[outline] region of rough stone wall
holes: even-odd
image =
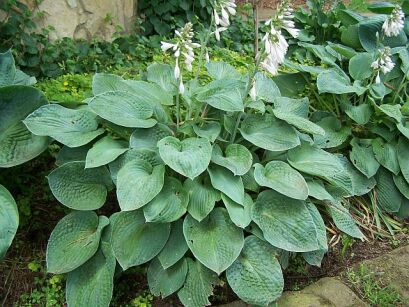
[[[38,6],[34,4],[34,0],[25,0],[28,6],[35,12],[41,11],[45,14],[36,21],[39,27],[53,26],[55,29],[50,35],[51,39],[66,37],[78,39],[85,39],[98,38],[106,40],[111,40],[117,25],[121,26],[125,32],[129,32],[132,28],[133,20],[137,5],[137,0],[43,0]]]

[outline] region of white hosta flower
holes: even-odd
[[[215,24],[215,28],[216,28],[214,33],[217,40],[220,41],[220,33],[225,30],[227,30],[227,28],[230,24],[230,16],[237,14],[236,13],[236,7],[235,0],[216,0],[215,5],[213,9],[213,13]]]
[[[389,37],[397,36],[399,33],[404,27],[404,20],[405,16],[400,6],[397,5],[392,12],[387,18],[383,24],[382,29],[386,36]]]
[[[185,86],[184,86],[182,78],[180,79],[179,88],[179,93],[183,95],[185,91]]]
[[[256,88],[254,81],[251,89],[249,93],[250,96],[253,101],[256,101],[257,97]]]
[[[176,60],[175,68],[174,71],[174,75],[175,79],[179,79],[180,75],[180,68],[178,62],[178,60]]]
[[[210,61],[210,57],[208,51],[209,50],[206,50],[205,57],[206,63],[209,63]]]
[[[266,70],[272,74],[272,75],[276,75],[278,71],[278,67],[284,62],[285,58],[288,48],[288,44],[283,35],[272,26],[269,33],[268,31],[263,37],[262,42],[264,43],[265,55],[265,59],[261,63],[262,68]]]
[[[220,33],[228,29],[225,27],[216,27],[215,32],[214,32],[216,40],[219,41],[220,41]]]
[[[380,83],[381,82],[380,77],[380,73],[381,71],[384,75],[392,71],[395,66],[391,58],[391,51],[390,47],[386,47],[382,50],[379,50],[379,54],[377,58],[371,65],[375,72],[377,72],[376,83]]]
[[[164,42],[162,40],[161,45],[161,49],[164,53],[165,52],[170,49],[172,48],[172,49],[176,47],[177,49],[177,45],[172,43]]]

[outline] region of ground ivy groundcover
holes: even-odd
[[[220,38],[235,13],[234,1],[215,1],[210,28],[206,29],[199,45],[190,23],[175,33],[175,39],[162,43],[162,50],[173,54],[175,66],[155,62],[147,68],[145,80],[132,80],[109,74],[95,74],[92,84],[93,96],[79,105],[49,103],[41,92],[31,87],[33,80],[16,69],[10,51],[0,55],[0,167],[11,167],[34,158],[47,148],[52,140],[62,145],[56,160],[56,167],[48,176],[50,189],[58,201],[73,211],[60,221],[52,233],[47,248],[47,266],[49,273],[67,273],[67,301],[69,306],[108,306],[112,297],[114,275],[122,270],[148,263],[147,275],[151,293],[165,297],[176,292],[183,305],[195,307],[209,305],[208,297],[224,275],[238,297],[250,304],[266,306],[279,299],[284,287],[282,271],[290,253],[301,253],[307,263],[319,266],[328,248],[325,220],[331,219],[340,231],[361,240],[364,236],[348,209],[349,199],[360,197],[372,202],[380,222],[387,223],[389,213],[405,219],[409,214],[409,136],[406,86],[409,66],[406,34],[403,29],[404,16],[399,6],[385,4],[375,7],[381,14],[367,18],[339,7],[341,29],[356,36],[352,43],[337,41],[316,45],[310,27],[300,32],[296,25],[311,24],[301,11],[294,12],[286,0],[278,7],[276,15],[264,24],[261,48],[255,58],[255,69],[243,75],[227,63],[210,61],[212,51],[206,47],[211,37]],[[13,197],[0,185],[0,256],[4,255],[17,229],[18,217]],[[100,215],[109,193],[116,193],[117,211],[109,216]],[[191,70],[196,50],[200,50],[198,71],[192,79],[184,79],[184,70]],[[209,78],[208,82],[199,78],[199,70],[204,61]],[[297,61],[284,60],[288,50]],[[299,97],[306,88],[310,90],[308,97]],[[283,64],[287,72],[276,76]]]

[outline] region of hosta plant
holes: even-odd
[[[50,143],[50,139],[45,136],[37,136],[31,133],[22,122],[24,118],[39,107],[47,103],[45,96],[38,90],[30,86],[36,82],[35,78],[30,77],[16,68],[11,50],[4,53],[0,53],[0,168],[7,168],[22,164],[34,158],[43,152],[47,148]],[[0,260],[3,258],[13,239],[16,233],[19,221],[17,206],[11,194],[0,182]]]
[[[51,137],[63,146],[56,159],[57,168],[48,175],[49,186],[57,200],[73,211],[58,223],[49,240],[46,256],[48,271],[52,273],[67,273],[67,301],[69,306],[108,306],[111,299],[115,272],[148,263],[147,277],[152,294],[164,297],[176,292],[183,305],[195,307],[208,305],[213,288],[225,276],[231,288],[241,299],[250,304],[266,306],[280,298],[284,285],[280,259],[286,259],[290,253],[300,253],[309,264],[319,265],[328,248],[323,214],[330,216],[339,229],[356,238],[364,238],[345,205],[345,197],[366,194],[377,182],[355,169],[346,157],[327,150],[320,145],[326,134],[325,129],[312,121],[308,98],[285,98],[286,83],[276,83],[259,69],[276,72],[287,50],[285,31],[294,36],[298,34],[288,18],[292,14],[286,1],[278,11],[285,18],[273,18],[266,25],[269,29],[255,64],[255,70],[242,75],[227,63],[207,61],[206,66],[210,81],[204,82],[197,77],[185,81],[180,66],[190,70],[195,56],[194,49],[201,48],[200,63],[206,56],[206,42],[211,35],[220,35],[234,10],[233,1],[216,1],[212,25],[201,45],[196,44],[189,24],[177,33],[174,41],[162,43],[162,49],[175,55],[175,66],[155,63],[148,67],[145,80],[126,80],[116,75],[96,74],[92,86],[94,96],[78,106],[68,108],[58,104],[47,104],[34,111],[23,121],[29,131],[40,137]],[[107,204],[108,194],[116,194],[116,202]]]

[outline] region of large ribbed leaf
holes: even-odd
[[[151,150],[145,149],[130,149],[114,161],[109,164],[109,167],[111,174],[112,179],[116,185],[117,175],[119,171],[124,165],[133,160],[137,158],[145,161],[149,163],[153,166],[163,165],[163,161],[160,158],[157,152]]]
[[[175,93],[176,89],[176,79],[175,79],[172,67],[170,65],[166,64],[152,63],[154,64],[149,65],[147,69],[147,77],[148,81],[153,82],[160,86],[162,89],[171,94]]]
[[[98,217],[93,211],[77,211],[71,213],[59,221],[52,233],[48,242],[46,258],[47,264],[47,271],[53,273],[66,273],[72,271],[82,265],[94,255],[98,248],[103,228],[109,224],[109,219],[104,216]]]
[[[246,238],[244,247],[239,257],[228,269],[226,274],[229,285],[240,298],[247,303],[262,306],[266,306],[273,302],[280,297],[284,287],[284,281],[280,265],[276,257],[276,249],[266,242],[261,240],[255,236],[251,235]]]
[[[355,238],[361,239],[365,237],[357,225],[355,221],[349,212],[339,201],[334,200],[331,202],[326,204],[329,206],[327,207],[330,214],[335,224],[340,230],[349,235]]]
[[[114,74],[100,73],[96,73],[93,77],[92,82],[92,89],[94,96],[107,92],[112,91],[119,91],[121,90],[126,91],[129,89],[128,88],[125,83],[123,83],[124,79],[123,78],[119,76]]]
[[[374,61],[373,54],[369,53],[359,53],[350,59],[349,64],[349,72],[351,76],[354,80],[363,80],[368,78],[372,76],[373,70],[371,66],[372,62]]]
[[[139,158],[135,158],[123,166],[119,171],[117,175],[117,198],[122,211],[129,211],[137,209],[145,205],[153,199],[157,195],[158,195],[162,188],[164,183],[165,165],[160,165],[154,166],[150,163]]]
[[[178,296],[180,300],[185,307],[202,307],[210,305],[208,298],[213,292],[213,286],[218,283],[218,279],[216,274],[204,266],[198,261],[194,261],[187,257],[188,268],[188,272],[185,283],[182,289],[178,292]]]
[[[350,81],[346,75],[341,75],[337,70],[333,69],[328,69],[318,75],[317,80],[317,85],[319,93],[345,94],[351,93],[355,93],[359,95],[363,94],[366,89],[355,82],[352,86]]]
[[[319,246],[319,250],[303,253],[304,258],[310,265],[321,266],[321,262],[325,254],[328,250],[326,231],[325,224],[317,208],[311,203],[307,203],[307,207],[313,219],[317,232],[317,242]]]
[[[234,175],[243,175],[248,172],[252,165],[253,159],[251,153],[245,146],[238,144],[231,144],[226,147],[224,155],[219,145],[215,144],[213,148],[212,156],[211,161],[232,171]]]
[[[53,194],[59,202],[68,207],[77,210],[94,210],[100,208],[105,202],[107,195],[107,191],[112,188],[112,182],[108,170],[104,167],[89,169],[85,169],[85,162],[67,162],[50,173],[48,177],[49,186]]]
[[[125,270],[130,267],[139,265],[147,262],[159,254],[165,245],[169,237],[170,231],[170,223],[146,223],[143,214],[139,209],[131,212],[122,212],[116,213],[110,218],[112,227],[112,236],[111,243],[116,258],[123,269]]]
[[[383,104],[378,107],[377,108],[383,113],[389,117],[393,119],[398,123],[400,123],[402,118],[401,110],[400,112],[401,106],[399,105]]]
[[[182,183],[178,179],[170,177],[166,177],[164,182],[164,186],[158,195],[151,201],[146,205],[143,208],[144,215],[147,222],[158,222],[162,223],[167,222],[172,222],[178,219],[186,213],[188,204],[189,198],[188,192],[183,188]]]
[[[25,86],[7,86],[0,88],[0,167],[9,167],[21,164],[30,160],[42,153],[48,146],[51,140],[47,137],[35,136],[26,128],[22,121],[25,117],[38,108],[47,103],[45,96],[41,92],[34,88]]]
[[[243,204],[244,194],[244,186],[241,177],[235,176],[228,170],[222,167],[215,165],[211,165],[208,169],[210,176],[212,186],[216,189],[224,193],[230,198],[239,204]]]
[[[372,147],[376,160],[384,167],[395,174],[398,174],[400,170],[399,164],[397,156],[396,144],[384,142],[381,138],[377,138],[372,141]]]
[[[346,181],[343,185],[345,190],[349,192],[346,196],[353,196],[351,195],[361,196],[366,194],[375,187],[376,181],[374,177],[368,178],[356,169],[349,160],[345,157],[340,158],[340,160],[343,164],[346,170],[345,177]]]
[[[185,254],[188,248],[183,232],[183,221],[184,220],[180,219],[172,224],[170,235],[166,244],[158,256],[158,259],[165,270],[172,266],[182,258]]]
[[[7,250],[10,246],[13,239],[17,231],[19,223],[19,218],[17,206],[15,201],[12,196],[6,188],[0,184],[0,262],[3,258]]]
[[[241,76],[234,67],[227,63],[223,62],[212,62],[206,63],[205,66],[209,75],[214,79],[218,80],[219,79],[239,79],[242,77]]]
[[[404,178],[401,174],[397,175],[393,175],[393,180],[396,186],[400,192],[405,198],[409,199],[409,184]]]
[[[360,140],[355,138],[351,140],[352,149],[350,155],[350,160],[358,170],[368,178],[374,176],[379,168],[380,164],[375,158],[371,143],[371,140]]]
[[[255,81],[256,93],[257,97],[268,102],[273,102],[276,97],[281,96],[280,90],[273,80],[265,75],[261,73],[257,73],[255,77],[256,83]]]
[[[172,130],[165,125],[161,124],[162,123],[157,123],[156,125],[150,128],[139,128],[135,129],[131,136],[130,141],[130,148],[144,149],[157,150],[157,144],[161,139],[166,137],[172,135]]]
[[[150,291],[153,295],[158,296],[166,297],[180,289],[184,284],[188,270],[188,265],[187,260],[184,258],[178,262],[170,268],[164,269],[158,259],[154,259],[150,264],[147,273],[147,277]]]
[[[402,202],[402,196],[400,192],[394,183],[392,174],[384,168],[380,168],[378,172],[376,177],[377,185],[377,204],[383,209],[388,212],[398,212]]]
[[[160,85],[143,81],[126,80],[122,82],[128,87],[128,90],[134,94],[144,98],[144,101],[153,105],[173,105],[173,97],[171,93],[163,89]]]
[[[104,132],[102,128],[98,129],[98,125],[95,114],[85,109],[72,110],[57,104],[53,104],[51,105],[46,105],[38,109],[27,117],[24,121],[24,123],[31,132],[37,135],[44,136],[49,136],[70,147],[78,147],[88,143]]]
[[[222,273],[226,269],[233,263],[240,253],[244,243],[243,231],[232,223],[227,211],[222,208],[215,208],[203,221],[199,222],[194,219],[189,215],[185,218],[183,230],[186,241],[190,249],[196,258],[207,267],[218,274]]]
[[[125,141],[115,140],[110,136],[106,136],[95,143],[92,148],[88,152],[86,158],[86,168],[93,168],[105,165],[115,160],[119,156],[128,150],[128,145]]]
[[[365,103],[357,106],[348,105],[350,104],[344,106],[345,110],[345,113],[353,120],[357,123],[361,125],[364,125],[368,123],[373,113],[373,109],[370,104]]]
[[[274,246],[288,251],[299,252],[306,252],[319,249],[317,241],[317,231],[315,227],[314,221],[306,206],[305,202],[289,198],[271,190],[260,192],[253,208],[252,216],[253,220],[262,230],[265,238],[268,242]]]
[[[15,64],[13,56],[11,50],[9,50],[3,53],[0,53],[0,87],[13,84],[14,80],[15,80],[16,72]]]
[[[243,99],[244,84],[241,80],[227,79],[222,79],[213,81],[208,84],[200,89],[197,94],[196,98],[199,102],[206,103],[215,108],[221,110],[229,112],[242,111],[244,110]]]
[[[221,125],[217,122],[206,122],[201,125],[193,125],[193,129],[197,136],[207,139],[212,142],[216,140],[219,135],[221,131]]]
[[[188,138],[181,141],[174,137],[170,136],[164,138],[158,142],[159,153],[162,159],[165,163],[167,165],[177,172],[191,179],[193,179],[205,171],[210,162],[212,151],[211,143],[208,140],[200,138]]]
[[[77,147],[72,148],[67,146],[63,146],[59,152],[58,152],[55,163],[58,167],[68,162],[85,162],[87,153],[92,146],[93,145],[89,143],[89,144],[83,146]]]
[[[409,184],[409,165],[408,161],[409,153],[409,140],[405,138],[401,137],[399,139],[397,150],[397,154],[398,160],[402,175],[406,180]]]
[[[308,187],[306,182],[303,176],[298,172],[292,168],[286,163],[281,161],[280,161],[272,161],[268,163],[264,167],[260,164],[255,164],[254,178],[259,185],[262,186],[268,187],[274,190],[291,198],[297,199],[304,200],[308,197]]]
[[[116,260],[111,247],[110,243],[101,238],[100,246],[98,250],[92,258],[78,268],[67,274],[66,293],[66,297],[68,306],[77,307],[100,306],[103,307],[108,307],[112,298],[114,283],[114,276],[116,264]]]
[[[220,192],[214,189],[207,177],[202,176],[193,180],[188,179],[184,182],[184,186],[185,190],[189,192],[189,199],[188,210],[189,214],[199,222],[205,218],[213,209],[215,205],[216,201],[220,200]]]
[[[348,126],[342,125],[340,120],[334,116],[331,115],[323,117],[320,121],[316,122],[320,127],[324,129],[326,135],[314,135],[314,143],[317,147],[322,148],[331,148],[339,146],[345,142],[348,138],[351,133],[351,128]]]
[[[142,97],[137,96],[125,91],[110,91],[98,95],[92,98],[88,103],[90,107],[96,114],[105,119],[120,126],[140,128],[148,128],[153,126],[156,124],[156,120],[151,118],[153,114],[153,105],[145,102]]]
[[[275,108],[273,110],[275,116],[280,119],[286,121],[286,122],[302,131],[313,134],[325,135],[325,131],[319,126],[308,120],[307,116],[309,104],[308,98],[298,99],[293,99],[285,97],[277,97],[274,101]]]
[[[242,123],[240,130],[243,137],[248,141],[261,148],[272,151],[281,151],[293,148],[299,145],[300,141],[294,128],[285,122],[277,119],[271,115],[248,115]]]
[[[254,204],[252,199],[249,194],[246,193],[244,196],[243,206],[235,202],[228,197],[222,193],[222,199],[231,219],[235,225],[241,228],[245,228],[250,224],[251,220],[251,216],[252,208]]]

